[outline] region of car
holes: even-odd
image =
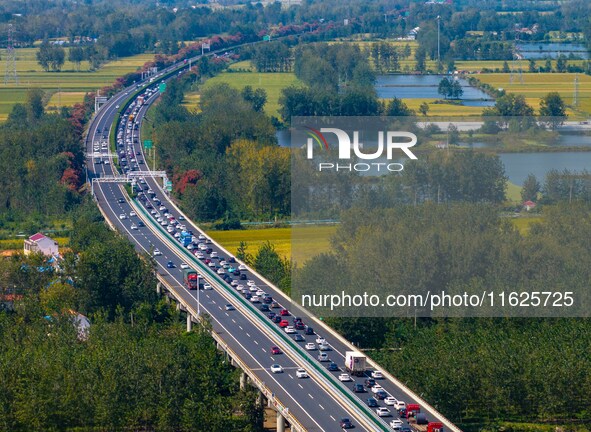
[[[333,362],[332,362],[328,365],[327,369],[330,371],[338,371],[340,370],[337,364]]]
[[[272,318],[272,319],[274,323],[280,323],[282,320],[280,316],[277,315]]]
[[[288,326],[284,328],[285,332],[288,334],[292,334],[297,333],[294,327],[292,326]]]
[[[325,339],[322,337],[318,335],[316,339],[316,343],[319,344],[327,343]]]
[[[145,227],[145,225],[142,221],[138,221],[137,226],[140,227]]]
[[[394,405],[395,410],[406,409],[406,405],[404,401],[397,401]]]
[[[301,368],[298,368],[296,371],[296,377],[299,378],[308,378],[308,375],[305,369]]]
[[[281,350],[276,346],[273,346],[271,349],[271,354],[273,355],[277,355],[282,354]]]
[[[383,386],[382,388],[379,384],[374,384],[371,388],[373,393],[377,393],[378,391],[383,390]]]
[[[279,315],[280,322],[279,320],[279,326],[283,328],[286,328],[289,324],[290,323],[286,320],[281,319]]]
[[[331,350],[330,346],[326,343],[322,343],[318,345],[318,349],[321,351],[327,351]]]
[[[395,429],[400,428],[403,426],[403,422],[399,419],[393,419],[389,424],[391,427]]]
[[[283,316],[289,316],[290,314],[288,310],[287,309],[283,309],[280,311],[280,315]]]
[[[279,308],[281,307],[278,302],[274,301],[272,302],[270,307],[273,308]]]
[[[384,399],[385,404],[389,406],[393,406],[397,401],[397,399],[392,396],[389,396]]]
[[[329,361],[328,354],[321,352],[317,357],[320,362],[325,362]]]
[[[238,270],[245,271],[243,270],[247,270],[247,269],[246,265],[242,264],[241,263],[238,267]]]
[[[311,351],[316,350],[316,345],[314,343],[310,342],[305,344],[305,349]]]
[[[366,402],[369,407],[377,407],[379,406],[377,400],[375,398],[371,397],[367,399]]]
[[[249,300],[253,297],[252,296],[249,292],[248,292],[244,293],[244,295],[245,299]]]
[[[272,319],[277,315],[273,312],[270,312],[267,314],[268,318]]]
[[[353,392],[356,393],[364,393],[366,392],[365,387],[361,384],[359,383],[355,383],[353,387]]]
[[[135,217],[137,216],[136,212],[132,211],[130,211],[129,216],[131,217]]]
[[[305,326],[306,327],[303,323],[304,322],[299,321],[295,323],[294,327],[298,330],[305,330]]]
[[[180,268],[183,269],[188,269],[189,267],[190,266],[186,263],[184,262],[180,264]]]
[[[346,417],[343,418],[342,417],[339,423],[339,424],[342,429],[350,429],[354,427],[350,419]]]
[[[283,373],[283,367],[278,364],[272,364],[270,368],[271,372],[276,374],[277,373]]]
[[[125,203],[125,199],[123,198],[119,198],[118,201],[118,203]]]
[[[258,296],[254,295],[255,296],[251,296],[250,301],[253,303],[258,303],[260,302],[260,298]]]
[[[387,392],[384,390],[380,390],[375,393],[375,397],[379,400],[383,400],[387,398],[389,396]]]
[[[121,107],[118,105],[116,105],[115,108],[118,109]]]
[[[305,333],[307,335],[314,335],[315,333],[312,327],[308,326],[306,326]]]
[[[131,224],[131,229],[133,230],[137,230],[138,228],[136,224],[134,223]]]
[[[266,293],[261,289],[260,288],[256,291],[256,295],[260,296],[258,297],[263,297]]]
[[[125,213],[123,213],[119,215],[119,218],[122,220],[126,219],[127,217]]]
[[[225,305],[225,309],[226,311],[230,311],[234,310],[234,309],[233,305],[229,304],[227,304]]]
[[[389,409],[385,407],[379,407],[376,411],[377,415],[381,417],[386,417],[391,416],[391,413]]]
[[[412,432],[411,428],[408,426],[402,426],[400,430],[400,432]]]
[[[163,254],[161,253],[163,252],[159,251],[160,250],[156,248],[155,250],[154,248],[153,255],[155,256],[159,256]]]
[[[352,379],[350,375],[346,373],[343,373],[339,375],[338,378],[341,382],[348,382],[352,381]]]
[[[204,286],[204,290],[210,290],[212,289],[212,285],[206,282],[205,284],[204,282],[203,288]]]
[[[175,268],[175,264],[171,261],[168,261],[167,263],[167,267],[170,268]]]
[[[256,282],[252,280],[248,280],[246,284],[248,285],[246,286],[252,287],[250,286],[255,286],[256,284]]]
[[[219,268],[217,271],[217,274],[221,275],[225,274],[225,270],[223,268]],[[258,302],[258,298],[257,296],[257,300]]]
[[[381,371],[377,370],[376,370],[371,373],[371,377],[375,379],[383,379],[383,375]]]
[[[297,333],[294,336],[294,341],[299,342],[304,342],[305,340],[305,338],[301,335]]]
[[[269,304],[269,305],[272,304],[273,300],[274,299],[270,296],[267,296],[263,298],[264,303]]]
[[[240,280],[246,280],[247,278],[246,274],[241,274],[240,276]]]
[[[264,312],[268,312],[270,310],[268,306],[269,305],[263,304],[259,307],[260,312],[261,311]]]

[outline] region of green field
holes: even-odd
[[[279,98],[281,94],[281,90],[292,85],[297,85],[299,82],[293,73],[260,73],[254,72],[225,72],[206,81],[203,88],[220,83],[226,83],[236,88],[241,89],[248,85],[252,86],[253,89],[262,88],[267,91],[267,102],[265,106],[265,111],[268,115],[279,117]],[[186,96],[185,105],[190,109],[197,109],[198,97],[195,93],[188,93]],[[249,62],[240,62],[233,65],[234,70],[239,69],[252,69]]]
[[[427,117],[433,116],[437,117],[460,116],[481,116],[483,109],[483,107],[457,105],[445,103],[434,103],[440,99],[421,99],[419,98],[415,99],[403,99],[404,103],[418,115],[416,116],[423,117],[419,112],[419,106],[425,101],[429,106]]]
[[[259,247],[267,241],[271,242],[280,256],[284,256],[291,259],[296,263],[300,265],[309,259],[317,255],[330,249],[330,238],[336,230],[336,225],[323,225],[321,226],[297,227],[297,235],[299,240],[297,250],[293,252],[291,247],[292,239],[292,228],[268,228],[245,230],[219,231],[209,231],[208,234],[232,253],[235,255],[241,241],[247,242],[248,247],[247,251],[255,255]]]
[[[573,101],[575,76],[578,76],[579,86],[579,94],[578,117],[571,109],[568,113],[571,118],[586,117],[591,111],[591,76],[583,74],[561,73],[523,73],[523,84],[516,77],[511,84],[510,74],[497,73],[499,74],[482,74],[478,76],[478,79],[497,88],[502,88],[508,92],[524,95],[530,105],[537,109],[539,106],[539,100],[548,93],[554,91],[559,93],[567,105],[572,105]]]
[[[10,83],[5,85],[3,79],[0,85],[0,121],[5,120],[13,105],[19,102],[24,102],[28,88],[36,87],[44,90],[49,93],[54,93],[61,89],[60,97],[52,95],[48,107],[57,107],[58,103],[62,106],[71,105],[77,102],[82,102],[85,92],[92,91],[111,84],[119,77],[136,70],[145,63],[153,59],[153,54],[142,54],[107,63],[97,71],[90,72],[88,62],[82,62],[80,72],[76,71],[75,65],[69,62],[65,63],[61,72],[45,72],[35,60],[36,48],[23,48],[16,50],[17,60],[17,69],[19,84]],[[6,53],[1,52],[3,59]]]

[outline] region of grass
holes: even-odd
[[[524,216],[522,217],[518,217],[511,219],[512,224],[517,228],[522,235],[528,234],[532,224],[542,222],[543,218],[540,216]]]
[[[509,181],[507,181],[507,189],[506,193],[507,199],[508,200],[515,203],[520,203],[521,201],[521,193],[522,187],[515,184]]]
[[[429,105],[429,110],[427,114],[427,118],[430,116],[440,117],[455,116],[481,116],[484,107],[467,106],[444,103],[435,103],[438,99],[426,99],[421,98],[417,99],[403,99],[404,103],[411,109],[415,111],[418,116],[423,117],[419,112],[419,106],[425,102]]]
[[[579,103],[577,109],[578,113],[570,109],[568,113],[571,118],[586,117],[591,111],[591,76],[583,74],[561,73],[523,73],[523,84],[518,79],[514,79],[512,84],[510,81],[510,74],[504,73],[497,73],[495,74],[482,74],[478,77],[480,81],[491,85],[496,88],[503,88],[505,91],[523,95],[529,103],[537,109],[539,106],[539,100],[550,92],[558,92],[561,96],[567,105],[572,105],[573,101],[575,76],[578,76],[579,86],[579,95],[578,99]]]
[[[206,81],[202,88],[221,83],[226,83],[240,90],[249,84],[253,89],[262,88],[267,92],[267,102],[265,106],[265,112],[271,116],[279,117],[279,98],[281,94],[281,90],[292,85],[298,85],[299,81],[293,73],[260,73],[252,71],[253,72],[225,72]],[[194,109],[198,108],[198,92],[186,93],[184,105],[190,109]],[[253,69],[249,62],[239,62],[234,65],[234,70],[239,69]]]
[[[148,61],[153,59],[153,54],[142,54],[109,62],[96,71],[90,71],[88,62],[82,62],[80,71],[76,71],[75,64],[66,61],[61,72],[45,72],[37,62],[35,58],[37,48],[22,48],[16,50],[17,62],[18,85],[12,82],[6,85],[0,83],[0,121],[5,119],[15,103],[24,102],[26,97],[26,93],[29,88],[36,87],[52,94],[49,103],[49,107],[57,107],[58,101],[58,95],[52,95],[61,89],[60,102],[61,106],[71,105],[78,102],[82,102],[84,95],[87,91],[92,91],[111,84],[119,77],[136,70]],[[6,53],[2,51],[2,59]]]
[[[280,256],[286,257],[301,265],[306,261],[317,255],[330,249],[330,238],[336,230],[336,226],[332,225],[321,225],[317,226],[299,226],[294,230],[298,240],[296,249],[292,248],[292,228],[268,228],[244,230],[218,231],[209,231],[208,234],[232,253],[236,254],[241,241],[247,242],[248,247],[247,252],[254,255],[262,244],[268,241],[275,246],[275,249]]]

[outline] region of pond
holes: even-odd
[[[544,182],[546,174],[550,171],[554,169],[561,171],[565,169],[579,172],[585,170],[591,171],[591,152],[555,152],[553,153],[511,153],[499,154],[499,158],[503,162],[507,176],[512,183],[521,186],[530,172],[535,175],[540,183]]]
[[[390,99],[394,97],[404,99],[420,99],[424,98],[431,99],[440,99],[442,98],[438,91],[438,87],[441,80],[445,77],[450,78],[449,76],[441,75],[418,75],[402,74],[400,75],[383,75],[377,76],[375,87],[379,98]],[[451,78],[459,81],[464,92],[462,99],[465,105],[476,106],[488,106],[473,103],[489,102],[487,104],[494,104],[493,98],[477,88],[470,86],[466,80],[452,76]]]
[[[586,47],[582,44],[574,43],[570,44],[564,43],[527,43],[516,45],[517,50],[522,54],[525,59],[534,59],[555,58],[562,54],[568,57],[571,53],[576,56],[585,59],[589,59],[589,53]]]

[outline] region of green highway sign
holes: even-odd
[[[159,87],[159,92],[162,93],[166,90],[166,83],[160,83],[158,89]]]
[[[147,151],[148,150],[152,148],[153,148],[153,141],[151,140],[144,140],[144,147]]]
[[[165,187],[168,192],[171,192],[172,190],[172,180],[171,182],[170,180],[166,182],[166,186]]]

